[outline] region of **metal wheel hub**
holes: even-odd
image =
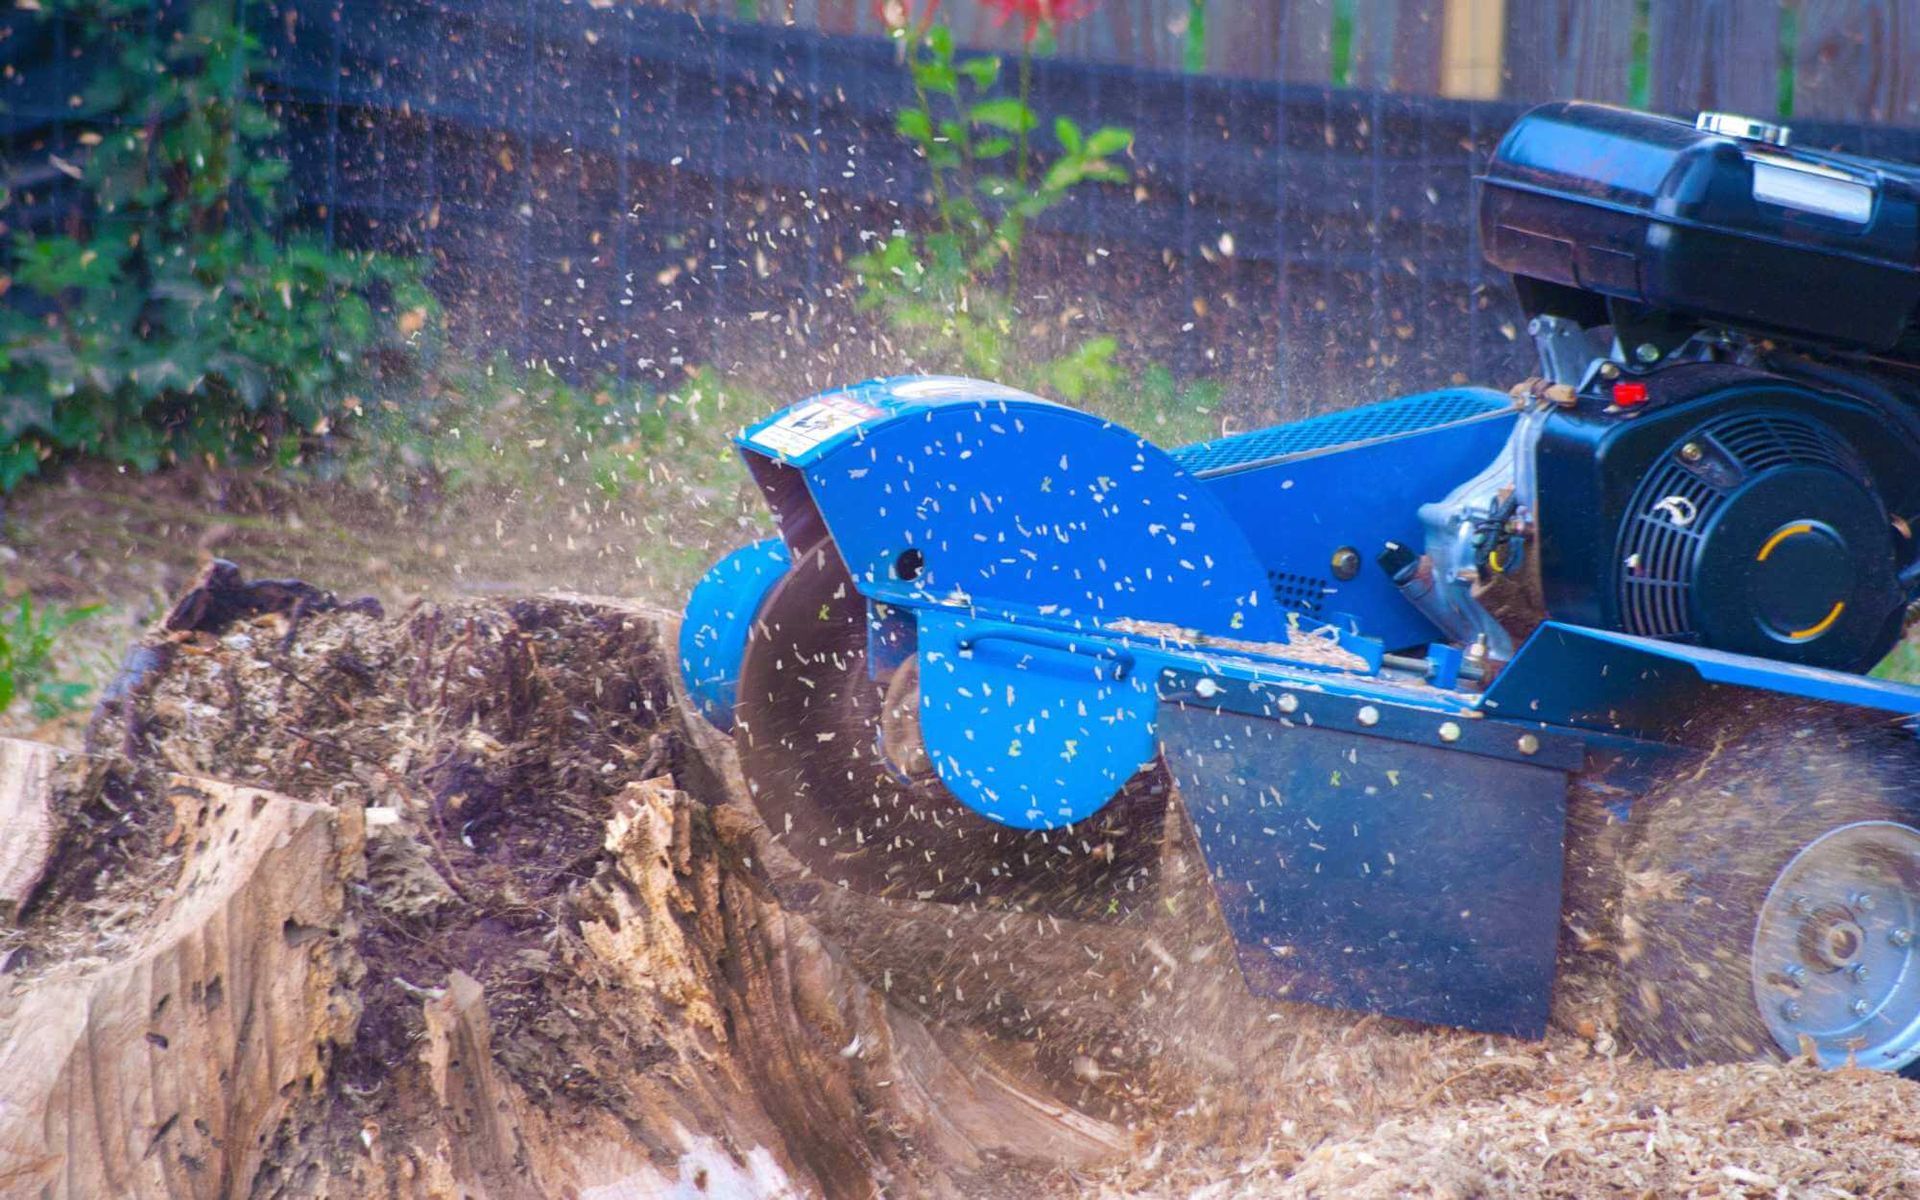
[[[1915,944],[1920,924],[1920,829],[1890,821],[1865,821],[1836,828],[1807,844],[1781,871],[1761,906],[1753,935],[1752,980],[1755,1001],[1772,1037],[1787,1054],[1800,1054],[1809,1040],[1822,1066],[1856,1065],[1897,1071],[1920,1059],[1920,947]]]

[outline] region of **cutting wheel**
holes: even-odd
[[[1117,915],[1142,903],[1151,891],[1160,858],[1168,789],[1159,768],[1136,776],[1107,807],[1093,817],[1064,829],[1031,831],[1003,827],[966,808],[926,770],[916,771],[912,746],[900,751],[903,692],[914,690],[897,669],[878,682],[868,673],[869,611],[829,541],[794,555],[793,567],[763,602],[743,656],[736,705],[736,739],[749,787],[770,827],[802,861],[827,880],[888,897],[1012,906],[1088,916]],[[896,752],[891,765],[880,752],[883,722]]]
[[[1639,1047],[1667,1064],[1809,1054],[1825,1066],[1855,1065],[1914,1074],[1920,1063],[1920,791],[1913,785],[1920,756],[1908,732],[1868,722],[1809,721],[1790,709],[1728,719],[1706,761],[1650,796],[1643,838],[1625,874],[1622,927],[1625,974],[1622,1020]]]

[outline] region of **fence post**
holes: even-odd
[[[1781,65],[1781,7],[1777,0],[1652,0],[1650,11],[1649,106],[1656,111],[1688,116],[1702,109],[1724,109],[1758,117],[1777,115]]]
[[[1629,102],[1636,0],[1519,0],[1508,5],[1503,94],[1508,98],[1528,102],[1562,99],[1579,99],[1618,104]]]
[[[1793,116],[1910,125],[1920,119],[1920,73],[1913,68],[1920,59],[1920,15],[1909,0],[1800,0],[1793,100]]]

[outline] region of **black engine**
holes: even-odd
[[[1733,367],[1675,366],[1648,377],[1653,398],[1633,418],[1576,408],[1550,416],[1537,443],[1541,582],[1546,610],[1558,619],[1654,637],[1682,639],[1725,650],[1848,670],[1865,670],[1897,640],[1910,591],[1901,574],[1915,553],[1903,513],[1915,512],[1920,449],[1877,408],[1856,398],[1813,390],[1782,377]]]
[[[1504,139],[1482,183],[1481,232],[1491,262],[1513,273],[1543,365],[1533,390],[1544,415],[1523,425],[1532,441],[1532,478],[1521,472],[1544,609],[1554,619],[1822,667],[1866,671],[1895,644],[1920,577],[1911,525],[1920,519],[1920,341],[1913,324],[1920,297],[1920,172],[1907,165],[1785,148],[1786,131],[1707,113],[1697,125],[1593,105],[1560,104],[1529,112]]]

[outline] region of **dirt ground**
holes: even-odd
[[[1575,1003],[1543,1042],[1524,1042],[1250,999],[1189,861],[1172,852],[1160,902],[1115,925],[872,899],[819,883],[799,867],[750,811],[724,742],[677,707],[661,615],[623,603],[529,596],[421,599],[383,593],[379,611],[322,571],[302,570],[338,595],[297,614],[202,605],[182,629],[148,634],[140,672],[121,679],[55,786],[56,855],[1,947],[1,1101],[54,1114],[28,1127],[0,1116],[0,1192],[151,1195],[794,1196],[1881,1196],[1920,1194],[1920,1119],[1909,1083],[1876,1073],[1786,1063],[1657,1070]],[[264,1038],[180,1004],[269,1016]],[[158,593],[197,551],[181,546],[149,578]],[[104,1101],[82,1112],[55,1101],[82,1082]],[[88,1014],[69,1038],[46,1023],[55,1009]],[[222,1065],[199,1084],[181,1054]],[[281,831],[249,839],[247,819]]]

